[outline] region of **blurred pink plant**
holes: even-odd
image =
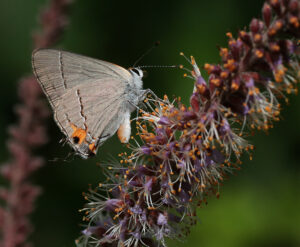
[[[32,230],[28,216],[34,209],[34,204],[36,197],[40,194],[41,190],[38,186],[31,184],[29,177],[35,170],[42,166],[44,162],[43,158],[33,155],[34,149],[46,144],[48,140],[46,132],[47,128],[46,120],[49,116],[48,108],[43,100],[43,93],[34,76],[21,79],[18,88],[18,93],[21,103],[16,106],[15,110],[18,116],[19,120],[18,124],[14,125],[9,128],[10,138],[7,143],[8,149],[11,154],[11,160],[1,166],[0,172],[4,178],[8,180],[9,184],[8,188],[0,188],[0,199],[4,201],[4,206],[0,208],[0,247],[31,246],[26,242],[28,236]],[[40,48],[52,46],[58,41],[62,34],[67,23],[67,12],[70,2],[69,0],[52,0],[47,8],[43,10],[40,16],[40,21],[42,28],[40,32],[35,34],[33,38],[34,42],[34,48]]]

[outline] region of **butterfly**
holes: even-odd
[[[52,49],[37,49],[32,54],[32,66],[34,74],[48,99],[53,111],[55,121],[61,130],[65,135],[67,141],[74,150],[78,154],[83,158],[87,158],[96,154],[99,147],[106,140],[117,132],[118,137],[122,143],[128,143],[131,133],[130,118],[130,114],[143,99],[147,90],[143,90],[143,72],[139,67],[126,69],[112,63],[68,52]]]

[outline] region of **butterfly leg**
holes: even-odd
[[[144,89],[146,90],[141,90],[141,93],[139,97],[139,102],[143,101],[147,96],[148,94],[152,94],[150,95],[152,96],[156,99],[158,99],[158,95],[157,97],[156,94],[150,89]]]
[[[130,138],[131,133],[130,118],[130,113],[128,112],[124,115],[124,119],[119,128],[117,132],[118,138],[120,139],[121,143],[128,143],[128,142]]]

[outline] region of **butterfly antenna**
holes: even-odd
[[[146,65],[144,66],[139,66],[136,68],[181,68],[182,65]]]
[[[133,66],[132,66],[133,68],[136,67],[136,66],[138,63],[139,62],[147,55],[155,48],[161,43],[158,41],[156,41],[152,46],[151,48],[150,48],[136,60]]]

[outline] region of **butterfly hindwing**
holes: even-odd
[[[88,157],[90,154],[95,153],[100,144],[115,133],[124,119],[124,113],[127,112],[125,92],[127,84],[132,78],[129,72],[125,69],[119,66],[106,62],[67,52],[48,49],[44,49],[33,52],[32,62],[35,74],[44,91],[47,96],[54,111],[54,117],[58,125],[67,138],[72,147],[83,157]]]
[[[73,147],[79,150],[86,147],[88,145],[92,145],[94,153],[100,144],[115,133],[123,120],[124,112],[127,112],[123,105],[126,105],[123,86],[118,80],[111,80],[104,83],[98,84],[95,82],[89,87],[81,85],[73,89],[66,93],[60,103],[57,107],[55,113],[55,120],[61,128],[66,134]]]

